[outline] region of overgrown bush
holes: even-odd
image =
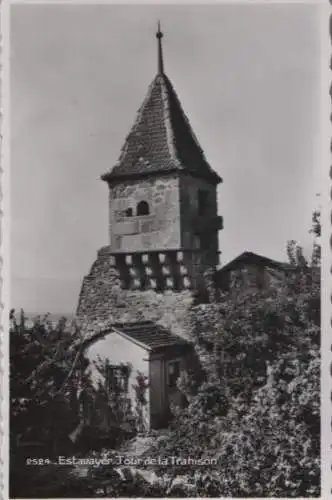
[[[291,241],[287,250],[292,267],[273,286],[259,290],[240,288],[235,295],[232,290],[215,300],[211,293],[206,303],[197,305],[191,309],[191,334],[205,374],[205,382],[195,382],[187,375],[180,379],[179,386],[187,396],[188,406],[184,409],[175,408],[170,434],[156,443],[153,453],[157,456],[203,457],[217,460],[217,464],[197,467],[174,466],[167,471],[182,490],[182,496],[258,496],[311,497],[320,495],[320,275],[318,243],[315,243],[312,261],[306,260],[300,247]],[[161,475],[162,468],[156,468]]]
[[[168,434],[155,442],[148,456],[202,459],[202,463],[193,467],[174,463],[168,467],[153,466],[160,478],[153,485],[134,472],[116,470],[110,466],[89,469],[85,478],[77,476],[68,468],[60,468],[54,465],[36,469],[34,475],[24,461],[28,451],[22,444],[39,447],[34,455],[54,457],[71,449],[77,438],[90,431],[90,440],[85,453],[91,453],[96,444],[105,414],[112,419],[119,410],[104,386],[94,390],[85,371],[84,343],[78,329],[61,321],[55,326],[45,319],[27,328],[23,312],[19,321],[11,314],[10,346],[11,434],[11,497],[91,497],[96,496],[187,497],[220,496],[243,497],[314,497],[320,494],[320,251],[318,239],[320,235],[319,213],[314,213],[313,232],[316,238],[311,261],[306,260],[300,247],[294,241],[288,244],[287,251],[291,266],[272,286],[264,289],[238,288],[222,295],[217,292],[211,274],[207,273],[204,303],[186,303],[190,312],[186,318],[188,332],[196,350],[197,361],[191,373],[183,374],[178,381],[178,388],[187,396],[186,408],[173,408],[173,417]],[[140,376],[136,384],[138,420],[143,430],[146,381]],[[93,398],[95,422],[80,413],[78,394]],[[105,413],[105,405],[111,410]]]

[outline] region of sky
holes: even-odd
[[[291,239],[297,240],[309,252],[313,239],[309,233],[312,210],[320,204],[316,194],[320,191],[319,40],[319,6],[306,4],[188,5],[11,5],[11,306],[33,312],[70,313],[75,309],[83,276],[88,274],[98,249],[108,243],[108,205],[107,186],[99,176],[114,165],[140,105],[157,70],[156,24],[159,19],[162,25],[165,72],[172,82],[209,163],[222,177],[224,182],[218,188],[219,214],[224,217],[224,230],[220,232],[221,265],[245,251],[251,251],[279,260],[286,260],[286,242]]]

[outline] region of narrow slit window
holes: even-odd
[[[208,195],[209,195],[208,191],[203,190],[199,189],[201,190],[198,190],[198,214],[201,216],[207,215],[206,214],[208,206]]]

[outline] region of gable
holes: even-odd
[[[90,362],[97,361],[99,358],[103,360],[108,359],[110,363],[116,365],[122,363],[129,363],[137,370],[145,372],[148,358],[148,350],[140,345],[112,330],[104,336],[97,337],[94,341],[89,344],[86,350],[86,354]]]

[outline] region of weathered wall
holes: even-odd
[[[89,337],[95,333],[99,332],[117,321],[149,320],[157,322],[168,328],[176,334],[186,337],[188,330],[188,312],[193,302],[192,294],[188,291],[178,292],[167,291],[163,293],[158,293],[152,290],[138,291],[122,290],[118,276],[112,265],[112,258],[109,254],[100,253],[91,268],[89,275],[84,278],[82,285],[77,311],[77,319],[85,337]]]
[[[179,180],[177,176],[166,176],[154,179],[129,180],[125,182],[110,186],[109,195],[109,222],[110,246],[112,252],[124,252],[129,253],[155,250],[178,249],[181,241],[180,234],[179,189]],[[137,204],[141,201],[145,201],[149,204],[150,215],[136,216]],[[133,217],[127,217],[124,212],[128,209],[132,209]]]
[[[188,176],[182,175],[180,179],[180,201],[181,223],[181,246],[185,249],[195,249],[199,248],[199,245],[196,232],[195,231],[198,226],[203,223],[206,228],[217,215],[217,197],[216,186],[203,180]],[[208,192],[209,200],[207,210],[205,216],[200,218],[198,211],[198,192],[200,189]],[[212,236],[210,248],[212,246],[214,251],[218,252],[218,241],[217,232]]]
[[[103,361],[108,360],[110,364],[117,365],[123,363],[128,363],[131,367],[128,388],[128,396],[131,400],[132,408],[135,413],[136,402],[136,393],[134,387],[137,383],[137,377],[138,373],[146,375],[148,384],[150,375],[148,358],[149,354],[146,350],[130,341],[113,332],[91,344],[86,351],[87,356],[91,363],[90,368],[93,382],[97,383],[98,380],[103,381],[103,378],[93,363],[99,359]],[[149,388],[146,392],[147,405],[143,408],[144,416],[144,420],[147,430],[150,426],[150,412],[149,403],[150,405]]]
[[[202,283],[202,277],[205,270],[210,267],[215,267],[218,263],[218,231],[215,229],[217,217],[217,195],[216,186],[203,180],[188,176],[182,175],[180,179],[180,202],[181,224],[181,245],[183,249],[193,249],[192,253],[187,254],[185,264],[188,270],[193,287],[199,287]],[[206,212],[203,216],[199,214],[199,190],[203,190],[208,193],[208,200]]]
[[[273,287],[277,286],[285,277],[285,271],[271,268],[267,266],[254,264],[244,264],[246,265],[241,265],[236,269],[231,270],[224,273],[220,273],[219,282],[222,289],[227,290],[231,288],[235,290],[240,289],[257,289]]]

